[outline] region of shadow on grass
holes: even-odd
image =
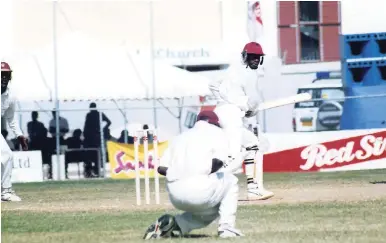
[[[272,198],[266,198],[268,199],[264,199],[256,200],[258,199],[255,200],[241,199],[238,200],[238,202],[247,202],[254,203],[259,202],[270,201],[268,200]]]
[[[372,184],[386,184],[386,181],[372,181],[374,182],[369,182]]]
[[[200,238],[208,238],[212,236],[201,234],[190,234],[188,235],[183,236],[183,238],[195,238],[193,239]]]

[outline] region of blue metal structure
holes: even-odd
[[[361,96],[361,98],[355,99],[346,99],[343,108],[343,113],[341,119],[341,130],[354,129],[386,128],[386,96],[381,96],[369,98],[362,98],[368,96],[386,94],[386,32],[382,33],[372,33],[345,35],[340,36],[340,41],[343,85],[345,92],[345,96]]]

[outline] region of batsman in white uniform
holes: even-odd
[[[5,121],[8,122],[10,128],[14,133],[18,140],[23,150],[27,150],[27,140],[23,135],[16,118],[15,113],[16,99],[12,95],[10,88],[8,86],[12,76],[12,71],[8,63],[4,62],[1,62],[1,114]],[[13,156],[12,152],[3,136],[1,136],[1,201],[21,201],[20,197],[17,196],[12,188],[11,178],[13,166]]]
[[[194,127],[176,137],[165,152],[161,159],[160,166],[158,170],[160,174],[166,175],[166,185],[170,200],[174,207],[180,210],[184,211],[184,213],[174,216],[167,214],[162,216],[153,224],[148,228],[143,239],[153,239],[184,235],[195,229],[203,228],[207,226],[218,218],[219,220],[218,233],[219,237],[224,238],[242,236],[241,232],[235,228],[236,215],[238,198],[238,178],[230,172],[217,172],[223,165],[228,156],[228,145],[224,131],[220,128],[218,118],[213,111],[204,111],[199,114]]]
[[[264,54],[261,45],[255,42],[251,42],[246,44],[242,52],[242,60],[244,65],[235,65],[231,66],[228,75],[225,79],[210,83],[210,89],[218,101],[218,103],[214,111],[219,118],[221,126],[227,134],[230,148],[230,156],[236,163],[230,162],[228,168],[236,172],[241,168],[237,168],[240,160],[244,161],[245,169],[247,180],[248,200],[263,200],[271,197],[275,194],[265,189],[260,185],[258,185],[258,179],[255,175],[255,169],[256,159],[262,159],[259,149],[259,141],[256,135],[245,126],[245,119],[258,115],[258,106],[261,101],[258,88],[257,71],[258,67],[263,63]]]

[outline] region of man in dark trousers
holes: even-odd
[[[92,102],[89,107],[90,107],[90,112],[86,116],[85,123],[83,131],[84,139],[84,148],[88,148],[99,149],[101,148],[100,118],[100,114],[97,109],[96,103]],[[85,156],[85,177],[90,177],[99,176],[100,171],[99,170],[98,162],[100,163],[99,157],[101,157],[99,152],[89,150],[91,151],[86,151]],[[103,129],[106,131],[111,124],[111,122],[106,115],[102,112],[102,121],[107,122]],[[91,163],[95,162],[94,167]]]

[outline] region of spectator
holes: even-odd
[[[127,144],[133,144],[134,142],[134,137],[130,136],[128,131],[126,130],[122,130],[121,133],[120,137],[118,138],[118,142],[121,143],[125,143],[125,135],[127,138]]]
[[[89,107],[90,111],[86,116],[83,132],[84,136],[84,147],[87,148],[99,149],[100,152],[101,144],[101,137],[100,130],[101,126],[100,121],[100,114],[102,117],[102,121],[106,122],[106,124],[103,128],[103,131],[107,131],[112,122],[108,118],[102,111],[101,115],[97,109],[96,103],[92,102]],[[97,151],[87,151],[85,158],[85,177],[90,177],[99,176],[99,168],[98,164],[100,156]],[[94,165],[92,164],[94,161]]]
[[[66,119],[63,117],[59,116],[59,124],[60,140],[60,144],[63,145],[65,144],[64,136],[69,132],[69,127],[67,119]],[[56,112],[54,109],[52,112],[53,119],[50,120],[49,125],[49,131],[52,136],[52,138],[56,139]]]
[[[81,129],[76,129],[73,131],[73,135],[66,140],[66,144],[68,149],[78,149],[75,151],[71,151],[71,150],[65,153],[65,167],[66,179],[68,179],[68,164],[71,163],[76,162],[78,163],[83,161],[83,151],[81,150],[83,145],[83,142],[81,138],[82,133]]]
[[[29,133],[30,150],[43,150],[43,146],[46,138],[47,130],[42,122],[38,121],[38,112],[34,110],[31,114],[32,121],[28,122],[27,125],[28,135]]]
[[[153,132],[149,130],[149,126],[146,124],[143,125],[143,130],[146,131],[147,131],[148,144],[149,143],[153,143]],[[141,144],[143,144],[143,138],[141,138]]]
[[[105,142],[109,140],[114,140],[111,134],[111,132],[109,128],[108,127],[104,127],[103,130],[103,131]]]
[[[9,147],[12,151],[15,151],[15,146],[13,142],[11,140],[7,139],[8,133],[8,131],[4,129],[2,129],[1,132],[2,135],[6,141]]]

